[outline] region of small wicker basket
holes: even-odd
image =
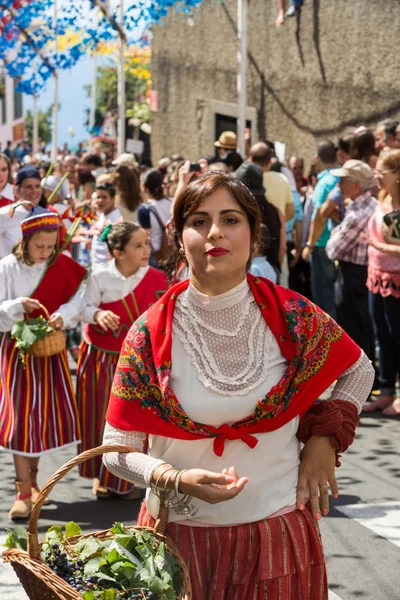
[[[56,330],[54,329],[46,335],[43,340],[38,340],[31,345],[27,350],[27,353],[39,358],[48,357],[58,354],[66,348],[66,338],[65,333],[61,330]],[[40,304],[39,308],[43,311],[48,322],[50,318],[49,312],[44,305]]]
[[[38,520],[43,503],[55,485],[74,467],[94,457],[111,452],[119,452],[123,453],[138,452],[136,449],[121,445],[109,445],[88,450],[75,457],[57,470],[42,489],[33,507],[29,523],[28,534],[28,546],[27,551],[16,549],[6,550],[3,554],[3,561],[12,565],[26,593],[31,600],[82,600],[82,596],[43,562],[40,557],[41,549],[38,538]],[[183,584],[179,600],[193,600],[191,584],[188,569],[176,545],[165,533],[168,520],[168,509],[162,506],[154,528],[137,526],[128,528],[139,530],[149,530],[159,539],[165,543],[168,550],[181,565]],[[90,534],[75,536],[68,539],[71,544],[75,544],[81,539],[94,536],[102,540],[113,536],[111,529]]]

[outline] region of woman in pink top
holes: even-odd
[[[380,410],[386,415],[392,416],[400,414],[400,398],[396,398],[396,380],[400,373],[400,238],[396,238],[393,231],[384,222],[384,216],[400,209],[400,151],[396,150],[388,153],[378,160],[376,172],[381,188],[380,203],[369,222],[369,235],[367,239],[369,246],[369,261],[367,286],[370,291],[370,308],[374,323],[375,335],[379,345],[379,374],[381,395],[363,408],[365,412]]]

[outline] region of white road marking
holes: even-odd
[[[400,502],[393,501],[384,503],[364,504],[360,503],[358,504],[335,507],[348,517],[351,518],[380,536],[386,539],[400,548]]]
[[[333,592],[331,591],[329,591],[328,600],[343,600]]]

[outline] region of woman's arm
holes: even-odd
[[[374,382],[375,372],[371,362],[363,351],[360,357],[353,366],[346,370],[338,379],[331,396],[330,400],[345,400],[350,402],[356,406],[359,413],[360,413],[363,405],[368,398]]]
[[[109,471],[121,478],[141,487],[150,487],[151,483],[158,483],[161,489],[167,483],[168,489],[174,489],[175,479],[178,472],[177,469],[171,478],[171,470],[165,471],[172,466],[161,459],[156,459],[143,453],[147,435],[139,432],[119,430],[107,423],[106,424],[103,437],[103,445],[114,445],[119,444],[126,445],[136,448],[140,452],[127,454],[114,452],[103,455],[103,462]],[[183,472],[180,480],[179,489],[182,494],[187,494],[213,504],[231,499],[238,495],[248,481],[246,477],[239,478],[234,467],[226,468],[222,473],[215,473],[199,469],[190,469]]]
[[[381,252],[387,254],[400,258],[400,245],[384,243],[367,236],[364,234],[360,234],[360,237],[364,240],[369,244]]]
[[[131,482],[140,487],[149,487],[151,473],[157,465],[165,464],[163,460],[154,458],[143,453],[147,436],[146,434],[132,431],[125,431],[115,428],[106,422],[103,438],[103,445],[114,445],[121,444],[136,448],[139,452],[130,454],[114,453],[108,453],[103,456],[103,461],[108,470],[116,476]]]

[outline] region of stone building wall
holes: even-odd
[[[287,155],[295,153],[309,160],[314,156],[316,139],[336,137],[346,129],[362,124],[372,125],[389,115],[400,117],[400,0],[306,0],[300,19],[288,19],[282,28],[276,28],[274,23],[277,13],[277,0],[249,0],[248,45],[249,54],[247,96],[248,117],[252,119],[253,139],[269,138],[287,143]],[[225,109],[225,114],[235,114],[237,97],[236,90],[236,1],[229,0],[217,5],[214,0],[205,0],[201,7],[194,11],[194,26],[190,26],[187,16],[173,15],[166,18],[162,26],[154,28],[153,47],[153,88],[159,92],[159,111],[153,114],[152,146],[153,160],[178,152],[193,160],[212,153],[215,133],[215,113]]]

